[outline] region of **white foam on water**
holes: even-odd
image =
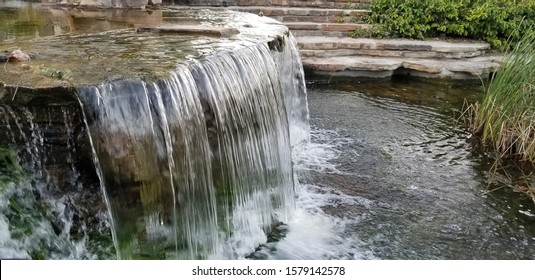
[[[311,185],[303,185],[298,187],[297,192],[297,209],[294,217],[287,226],[288,228],[288,234],[282,240],[275,245],[275,255],[270,258],[283,259],[374,259],[373,253],[361,249],[361,241],[353,236],[348,236],[345,232],[348,226],[358,223],[358,219],[351,219],[332,216],[324,212],[323,207],[332,205],[333,206],[342,204],[355,205],[368,205],[372,202],[363,198],[348,196],[329,189],[319,190],[319,187]]]
[[[373,202],[361,197],[348,195],[329,187],[321,187],[311,184],[300,184],[296,181],[296,204],[297,208],[293,218],[286,226],[287,232],[283,239],[260,250],[268,259],[375,259],[373,253],[362,249],[362,242],[353,234],[347,234],[348,227],[358,225],[359,217],[342,217],[330,215],[323,210],[328,206],[355,205],[368,209]],[[344,174],[337,167],[335,160],[341,153],[343,146],[351,143],[351,139],[341,137],[335,131],[321,130],[314,130],[311,134],[313,141],[294,148],[294,168],[297,174],[297,179],[306,175],[306,171],[315,171],[338,174]]]
[[[32,259],[32,252],[48,259],[94,259],[98,257],[88,251],[87,246],[88,236],[84,234],[79,240],[73,240],[69,234],[72,224],[72,216],[66,215],[65,197],[55,199],[43,197],[48,195],[41,186],[34,186],[24,179],[17,183],[11,182],[5,185],[0,196],[0,259]],[[56,233],[52,226],[51,219],[61,220],[61,232]],[[31,191],[34,187],[40,192],[41,200],[36,199]],[[49,214],[42,213],[44,206],[50,210]],[[16,231],[16,235],[12,234],[12,230]],[[50,215],[58,215],[54,217]]]
[[[343,145],[353,144],[353,139],[340,136],[336,131],[328,130],[316,130],[311,131],[311,136],[312,142],[304,143],[293,147],[294,172],[301,173],[304,171],[316,171],[324,173],[337,174],[346,174],[338,169],[337,164],[333,162],[336,159],[343,153]]]
[[[16,241],[11,238],[11,235],[8,229],[9,225],[5,218],[2,214],[0,217],[0,258],[5,259],[29,259],[30,257],[26,251],[21,248]]]

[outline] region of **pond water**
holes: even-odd
[[[465,100],[474,101],[482,96],[480,87],[395,81],[389,82],[310,83],[308,94],[313,143],[297,152],[297,171],[301,186],[298,191],[298,209],[295,220],[282,230],[287,234],[285,238],[261,248],[255,255],[260,258],[397,259],[535,259],[535,208],[532,201],[508,187],[500,188],[500,184],[492,183],[489,175],[490,161],[475,148],[458,119]]]
[[[161,11],[148,11],[123,9],[119,10],[86,10],[72,9],[61,7],[44,7],[39,3],[16,0],[2,0],[0,3],[0,42],[12,42],[19,39],[42,37],[70,34],[71,35],[101,32],[116,29],[135,27],[146,24],[156,24],[162,22],[162,16]]]

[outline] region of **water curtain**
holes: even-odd
[[[294,208],[294,181],[292,168],[291,145],[308,139],[308,115],[303,73],[294,39],[290,36],[278,39],[278,44],[259,44],[232,51],[224,51],[179,65],[169,76],[154,82],[148,82],[135,78],[116,81],[94,86],[79,87],[78,91],[90,136],[103,194],[110,213],[110,222],[118,258],[122,259],[137,258],[177,258],[181,259],[202,258],[243,258],[261,243],[266,242],[266,236],[277,224],[287,222]]]

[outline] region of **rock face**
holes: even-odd
[[[0,83],[0,146],[23,146],[35,144],[31,149],[21,149],[20,158],[28,162],[32,159],[40,159],[38,163],[48,174],[50,181],[64,191],[74,187],[69,174],[61,172],[60,170],[78,169],[83,168],[89,170],[94,169],[86,166],[92,166],[91,151],[84,125],[80,107],[73,89],[67,88],[48,88],[36,89],[7,87]]]
[[[72,89],[66,88],[50,88],[38,89],[5,87],[0,82],[0,151],[11,151],[18,156],[11,162],[21,166],[20,180],[7,172],[7,185],[1,180],[6,178],[6,173],[0,169],[0,189],[2,189],[2,199],[9,199],[11,205],[18,202],[19,208],[18,217],[31,216],[32,222],[21,228],[27,232],[22,237],[15,234],[21,230],[16,217],[6,209],[2,209],[0,216],[8,221],[13,241],[31,239],[32,245],[18,245],[27,251],[16,258],[50,258],[48,246],[46,240],[54,239],[60,244],[67,234],[71,240],[80,240],[87,234],[98,236],[100,220],[98,213],[103,213],[107,211],[100,195],[100,184],[92,162],[91,149],[82,115],[82,111]],[[61,255],[68,256],[70,248],[58,245],[57,252]],[[14,185],[18,189],[17,193],[10,196],[9,188]],[[38,224],[42,225],[38,232],[34,230]],[[31,246],[43,246],[39,250]],[[109,232],[103,236],[110,236]]]
[[[241,1],[237,0],[175,0],[174,3],[176,4],[183,5],[210,6],[227,6],[236,5]]]

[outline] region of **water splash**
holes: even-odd
[[[50,134],[53,128],[51,115],[55,109],[43,113],[32,107],[0,105],[0,117],[3,121],[2,139],[0,146],[0,258],[32,259],[51,258],[98,258],[87,247],[88,234],[85,222],[81,220],[83,208],[78,205],[79,194],[74,194],[68,191],[62,193],[58,190],[63,187],[70,188],[59,183],[58,176],[52,175],[54,166],[58,164],[51,156],[54,139],[50,138],[45,142],[45,135]],[[65,183],[74,189],[78,183],[76,168],[71,163],[71,169]],[[65,132],[55,132],[55,135],[66,133],[73,128],[71,123],[66,116],[64,120]],[[66,154],[65,158],[72,158],[72,154]],[[61,108],[56,111],[67,110]]]
[[[374,202],[359,196],[350,196],[327,186],[319,186],[313,183],[306,183],[312,181],[308,177],[316,173],[321,174],[343,174],[336,162],[348,144],[352,144],[354,140],[341,136],[337,131],[314,129],[311,133],[312,142],[303,142],[293,147],[293,158],[295,165],[296,181],[298,181],[296,188],[296,212],[290,222],[277,228],[281,233],[281,237],[262,245],[249,257],[263,259],[375,259],[374,255],[357,236],[348,236],[347,232],[358,226],[359,217],[334,216],[325,209],[342,206],[356,206],[368,209]]]

